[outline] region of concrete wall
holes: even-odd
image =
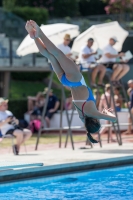
[[[60,128],[60,113],[56,113],[56,115],[55,113],[51,120],[51,126],[49,127],[53,128],[58,129]],[[73,127],[84,127],[84,125],[80,119],[79,118],[77,111],[74,111],[74,113],[71,125]],[[128,117],[129,113],[126,111],[122,111],[124,112],[118,112],[118,120],[120,124],[124,123],[128,123]],[[64,110],[63,115],[62,125],[65,129],[65,127],[69,127],[68,126],[66,115]],[[127,125],[120,125],[120,129],[122,130],[126,130],[127,129]],[[29,122],[29,115],[27,114],[25,114],[24,117],[27,122]],[[106,121],[105,120],[101,120],[101,124],[106,124]],[[69,113],[69,117],[71,117],[71,110],[67,113]],[[45,124],[44,122],[44,127],[46,127]]]

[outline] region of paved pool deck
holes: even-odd
[[[59,175],[72,173],[89,170],[94,170],[104,168],[113,167],[132,164],[133,166],[133,143],[132,142],[128,143],[125,143],[121,146],[115,143],[108,144],[104,144],[102,149],[98,146],[100,145],[96,145],[92,148],[86,145],[86,149],[81,148],[81,143],[77,145],[73,151],[70,145],[66,148],[60,148],[62,149],[57,148],[57,145],[52,145],[42,150],[43,146],[39,146],[40,151],[31,151],[31,147],[27,147],[28,153],[21,151],[21,155],[15,156],[11,152],[7,154],[1,153],[0,160],[0,183],[6,183],[14,181],[25,180],[30,178],[45,177],[53,176],[52,177]]]
[[[53,145],[49,146],[51,147],[45,149],[45,145],[43,151],[42,149],[37,151],[29,151],[28,146],[27,147],[27,155],[22,148],[22,152],[18,156],[14,156],[11,151],[3,154],[3,156],[1,153],[0,160],[0,166],[6,165],[19,164],[38,163],[42,163],[45,165],[43,166],[57,165],[70,163],[81,162],[91,161],[107,159],[120,157],[133,156],[133,143],[129,142],[131,143],[125,143],[121,146],[118,146],[118,143],[104,144],[102,148],[100,148],[99,145],[95,145],[93,148],[89,148],[91,147],[80,144],[76,145],[75,150],[72,150],[71,146],[70,145],[66,148],[60,148],[60,150],[57,146]],[[82,147],[86,147],[86,149],[79,149]]]

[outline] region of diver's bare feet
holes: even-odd
[[[113,115],[114,116],[112,113],[113,111],[113,109],[111,108],[104,108],[102,112],[102,113],[106,114],[110,113],[111,114]]]
[[[114,118],[113,120],[110,120],[114,122],[118,119],[116,117],[113,113],[112,114],[113,110],[112,108],[106,109],[108,108],[104,108],[102,112],[103,113],[108,115]]]
[[[40,28],[35,21],[31,20],[30,21],[31,26],[35,29],[35,37],[39,37]]]
[[[25,28],[29,34],[32,39],[36,38],[35,37],[35,30],[31,25],[29,21],[28,20],[25,26]]]

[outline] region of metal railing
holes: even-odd
[[[35,68],[39,67],[43,68],[48,67],[48,63],[47,59],[39,54],[35,53],[27,55],[22,57],[17,55],[16,51],[21,41],[9,38],[4,37],[4,33],[2,36],[0,34],[0,71],[2,67],[18,67],[16,68],[28,67]]]

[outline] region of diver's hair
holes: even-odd
[[[99,131],[99,130],[101,126],[99,120],[96,119],[91,117],[85,116],[85,126],[87,131],[87,135],[89,139],[92,143],[98,143],[98,141],[94,139],[93,138],[90,133],[94,133],[98,131]]]
[[[98,141],[93,138],[89,132],[87,132],[87,136],[91,143],[98,143]]]

